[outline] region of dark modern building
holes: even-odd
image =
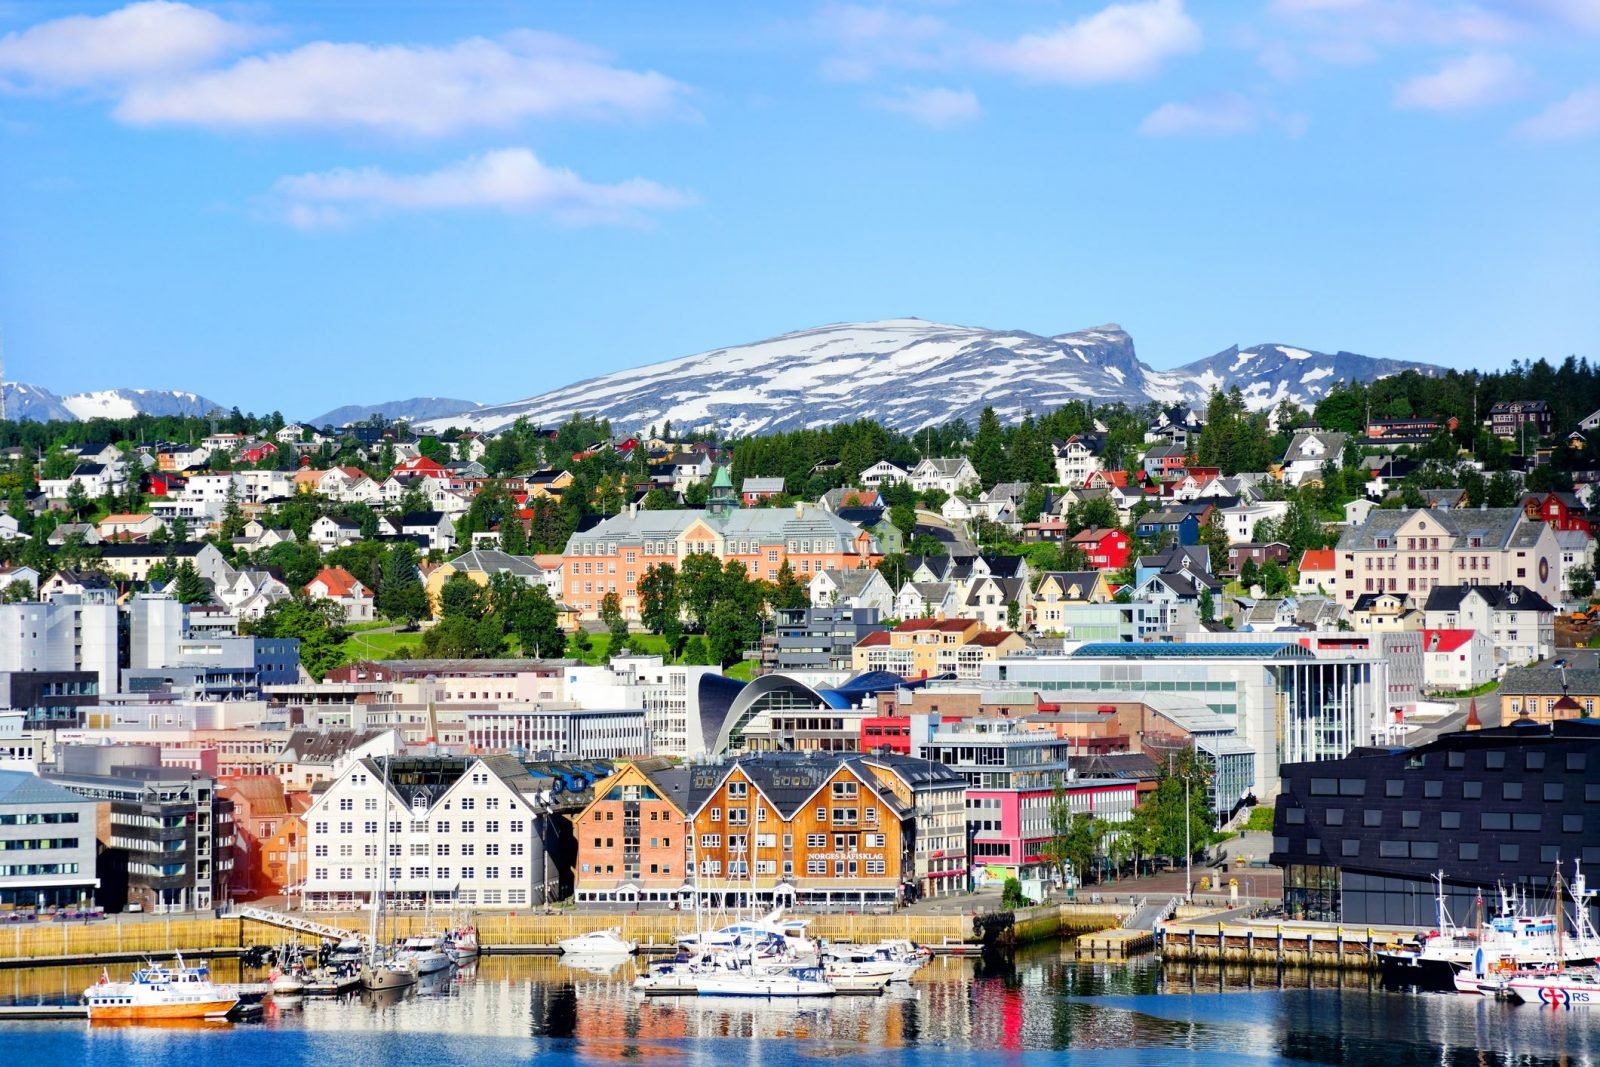
[[[764,649],[762,668],[773,672],[851,670],[855,645],[870,633],[889,629],[879,621],[878,608],[831,607],[782,608],[775,611],[775,633],[768,649]]]
[[[1460,923],[1469,921],[1480,892],[1491,902],[1498,886],[1517,887],[1534,900],[1552,901],[1552,877],[1557,867],[1571,880],[1574,860],[1581,860],[1590,875],[1600,874],[1600,720],[1579,719],[1545,724],[1523,721],[1504,728],[1449,734],[1416,749],[1359,750],[1342,759],[1283,765],[1271,861],[1283,869],[1286,916],[1351,924],[1434,926],[1436,917],[1436,875],[1442,875],[1451,913]]]
[[[25,711],[23,729],[30,730],[76,728],[79,724],[79,709],[95,705],[99,698],[99,674],[94,671],[0,671],[0,709],[13,709]]]
[[[56,767],[41,774],[44,780],[98,804],[97,821],[101,844],[95,871],[100,881],[95,901],[111,912],[122,912],[130,903],[157,914],[208,910],[227,899],[234,847],[232,802],[218,796],[212,778],[159,765],[160,750],[150,746],[58,745]]]

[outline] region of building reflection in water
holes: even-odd
[[[371,1033],[373,1050],[415,1047],[414,1035],[444,1035],[465,1055],[473,1039],[502,1039],[491,1055],[533,1058],[556,1050],[577,1061],[723,1055],[725,1041],[738,1041],[741,1061],[769,1054],[772,1064],[791,1063],[799,1055],[846,1055],[927,1047],[997,1051],[1064,1049],[1104,1051],[1109,1061],[1138,1050],[1304,1062],[1333,1065],[1569,1065],[1600,1062],[1600,1029],[1591,1010],[1555,1012],[1479,998],[1386,993],[1368,975],[1175,966],[1165,969],[1148,957],[1128,964],[1077,961],[1068,945],[1034,947],[1013,957],[936,958],[910,984],[882,997],[842,997],[821,1001],[749,1001],[721,998],[646,998],[631,989],[636,965],[575,967],[552,957],[490,956],[456,975],[442,975],[398,996],[290,1001],[271,1007],[256,1028],[300,1044],[309,1063],[320,1041],[339,1042]],[[8,970],[0,974],[0,1003],[72,1002],[101,975],[99,966]],[[219,981],[261,981],[266,972],[241,970],[236,960],[211,964]],[[117,978],[134,964],[110,965]],[[82,1038],[91,1046],[99,1039],[91,1028]]]

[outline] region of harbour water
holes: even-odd
[[[259,1022],[194,1026],[92,1026],[84,1022],[0,1023],[0,1052],[10,1066],[114,1064],[118,1067],[171,1067],[175,1064],[229,1064],[244,1067],[437,1067],[456,1064],[590,1063],[602,1060],[703,1064],[918,1063],[1037,1062],[1367,1065],[1600,1065],[1600,1009],[1550,1010],[1471,997],[1386,993],[1366,977],[1175,969],[1145,958],[1128,964],[1078,962],[1069,944],[1034,947],[1007,959],[935,959],[910,987],[883,997],[778,1003],[641,997],[629,988],[634,965],[584,970],[550,957],[487,957],[462,973],[396,999],[307,1000],[271,1006]],[[44,1003],[71,1000],[100,974],[97,967],[0,971],[0,1003]],[[258,979],[230,960],[213,965],[219,981]]]

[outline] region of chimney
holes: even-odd
[[[804,502],[797,500],[795,504],[795,516],[798,520],[804,517]]]

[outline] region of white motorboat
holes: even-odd
[[[695,977],[697,995],[762,998],[802,998],[835,996],[837,990],[819,968],[768,969],[759,967],[744,967],[739,969],[714,971]]]
[[[563,954],[599,956],[606,955],[619,956],[632,955],[637,949],[637,944],[622,937],[620,928],[612,928],[592,931],[559,941],[558,944]]]
[[[870,944],[834,943],[826,945],[821,952],[823,966],[831,973],[834,964],[852,964],[862,973],[876,973],[881,969],[889,973],[892,982],[909,982],[911,978],[932,956],[929,951],[905,939]]]
[[[417,936],[405,939],[396,955],[398,961],[412,964],[415,971],[419,976],[436,973],[448,969],[455,964],[452,956],[446,951],[440,938],[428,936]]]

